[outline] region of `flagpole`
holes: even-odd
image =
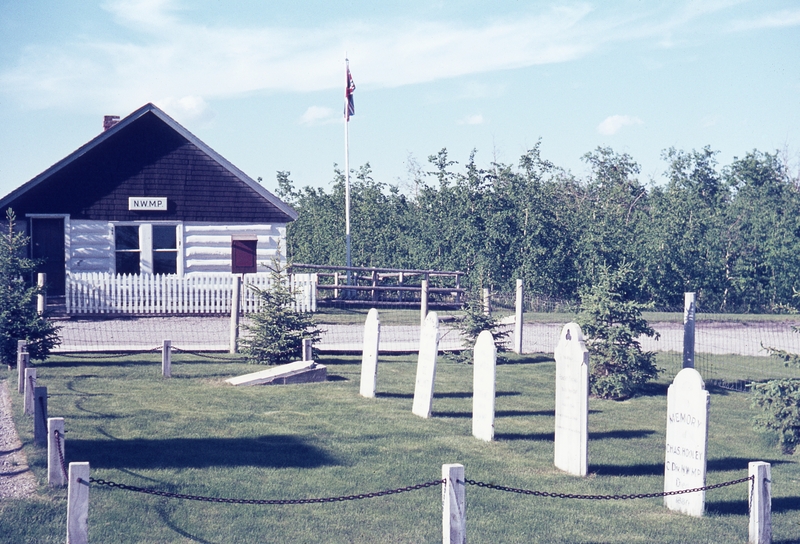
[[[351,270],[349,269],[352,265],[351,260],[351,244],[350,221],[350,179],[349,156],[349,117],[348,110],[349,104],[346,97],[345,108],[345,198],[346,234],[346,263],[347,269],[346,273],[347,279],[347,285],[351,285]],[[347,81],[348,87],[350,82],[349,71],[349,60],[346,58]]]

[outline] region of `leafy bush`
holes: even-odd
[[[586,345],[590,353],[590,390],[593,395],[603,398],[619,400],[639,394],[646,383],[657,377],[659,370],[655,365],[655,352],[643,352],[637,338],[641,335],[658,338],[658,335],[641,314],[649,305],[635,302],[627,294],[626,289],[633,273],[630,267],[624,263],[616,271],[607,266],[602,267],[593,286],[581,293],[581,310],[577,321],[587,339]]]
[[[754,408],[760,408],[764,413],[754,419],[755,426],[777,433],[783,453],[792,455],[800,442],[800,379],[784,379],[780,380],[772,380],[762,384],[753,385],[753,398],[752,403]]]
[[[490,313],[484,313],[482,297],[475,292],[467,294],[465,302],[462,307],[465,316],[459,322],[459,329],[462,337],[464,349],[459,353],[452,356],[457,362],[466,363],[472,363],[474,347],[481,332],[488,330],[492,334],[499,353],[505,351],[502,342],[508,335],[508,331],[502,331],[496,318]],[[498,357],[498,361],[502,361],[502,357]]]
[[[295,300],[295,293],[290,289],[287,274],[276,257],[270,266],[271,274],[271,287],[263,290],[251,286],[261,300],[260,310],[251,316],[251,323],[244,325],[244,329],[249,333],[242,340],[242,351],[249,363],[278,365],[300,360],[302,356],[302,339],[318,340],[319,332],[310,314],[296,311],[293,307]]]
[[[6,212],[8,230],[0,236],[0,356],[7,363],[16,363],[17,340],[27,340],[30,359],[45,360],[52,349],[60,343],[58,328],[37,313],[36,298],[39,293],[39,288],[28,284],[25,279],[31,277],[35,270],[36,262],[23,256],[27,249],[29,238],[20,232],[16,232],[14,228],[16,218],[14,212],[9,208]]]

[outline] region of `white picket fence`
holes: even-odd
[[[193,274],[180,277],[173,275],[115,275],[104,273],[71,273],[66,276],[66,310],[68,314],[157,314],[161,315],[190,314],[230,314],[232,297],[236,276],[229,274]],[[295,311],[316,312],[316,294],[317,274],[295,274],[290,277],[290,286],[296,294]],[[272,279],[269,274],[245,274],[241,294],[241,307],[244,314],[257,311],[260,301],[258,295],[248,285],[263,290],[271,288]]]

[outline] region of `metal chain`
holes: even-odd
[[[67,466],[65,462],[63,450],[62,437],[61,433],[56,429],[54,433],[56,439],[57,449],[62,470],[65,479],[69,480]]]
[[[661,497],[691,493],[715,489],[733,485],[753,480],[753,476],[747,477],[727,482],[689,489],[641,494],[613,495],[591,495],[560,493],[554,493],[539,491],[514,488],[470,480],[465,480],[466,483],[471,485],[508,492],[535,496],[566,499],[611,500],[623,500]]]
[[[174,346],[173,345],[172,350],[176,352],[181,353],[189,354],[201,357],[215,360],[219,360],[229,362],[246,362],[246,359],[240,358],[233,358],[217,356],[209,355],[205,353],[201,352],[194,351],[181,349]]]
[[[162,350],[162,346],[157,346],[157,347],[145,350],[137,350],[126,352],[117,353],[112,355],[91,355],[84,353],[62,353],[54,352],[53,355],[68,358],[97,359],[102,359],[119,358],[139,354],[154,353]]]
[[[411,486],[369,493],[334,497],[298,499],[240,499],[200,496],[174,493],[148,488],[144,488],[122,484],[102,479],[90,478],[90,483],[101,485],[124,490],[171,498],[208,502],[235,504],[268,505],[288,505],[325,503],[349,501],[373,498],[397,494],[444,484],[444,480],[436,480]]]

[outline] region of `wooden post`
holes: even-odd
[[[772,540],[771,525],[771,467],[769,463],[763,462],[749,462],[749,476],[754,478],[750,488],[749,544],[771,544]]]
[[[35,399],[34,400],[34,444],[43,447],[47,447],[47,431],[46,427],[47,415],[47,387],[35,387],[34,392]]]
[[[421,327],[424,326],[425,320],[427,316],[428,310],[428,280],[424,278],[421,282],[420,309],[420,321]]]
[[[684,318],[684,336],[683,359],[683,368],[695,368],[695,315],[696,311],[695,300],[695,293],[685,293]]]
[[[378,275],[376,270],[372,271],[371,281],[373,289],[372,289],[371,293],[371,297],[372,301],[376,301],[377,299],[377,291],[374,289],[377,285],[378,279]]]
[[[465,475],[464,466],[460,464],[444,464],[442,468],[442,478],[444,482],[442,489],[443,519],[443,544],[466,544],[465,487]]]
[[[26,351],[18,354],[17,362],[18,370],[18,391],[20,394],[24,394],[25,388],[25,371],[28,366],[29,360],[29,355]]]
[[[36,368],[26,368],[24,382],[25,382],[24,401],[24,414],[29,415],[35,415],[34,400],[34,390],[36,383]]]
[[[62,455],[65,455],[64,422],[64,418],[48,418],[48,438],[47,442],[48,452],[47,460],[48,474],[48,485],[52,487],[63,487],[66,483],[66,479],[61,462]]]
[[[339,272],[334,272],[334,286],[338,287],[340,283],[340,277]],[[339,289],[334,289],[334,298],[338,299],[340,294]]]
[[[39,290],[37,297],[37,311],[39,315],[43,315],[45,311],[46,307],[46,295],[44,290],[46,283],[46,273],[38,273],[37,280],[37,286]]]
[[[171,340],[163,340],[162,353],[162,376],[167,378],[171,377]]]
[[[456,278],[455,282],[456,292],[456,302],[459,306],[461,303],[460,282],[460,274],[456,274],[455,278]]]
[[[516,283],[515,321],[514,330],[514,340],[513,351],[518,354],[523,354],[523,325],[524,299],[523,280],[517,278]]]
[[[483,311],[484,315],[491,315],[491,304],[490,291],[487,287],[482,290],[483,296]]]
[[[241,288],[242,280],[241,276],[235,276],[233,285],[233,289],[231,301],[231,312],[230,335],[230,347],[229,352],[234,354],[238,352],[238,348],[237,344],[239,328],[239,319],[241,299]]]
[[[404,273],[400,272],[398,276],[398,285],[403,288],[404,280]],[[403,302],[403,291],[399,290],[398,294],[398,298],[399,302]]]
[[[90,469],[90,464],[87,462],[69,464],[68,498],[67,509],[67,544],[88,544],[88,520]]]
[[[309,361],[313,360],[312,351],[312,339],[307,338],[302,340],[302,361]]]

